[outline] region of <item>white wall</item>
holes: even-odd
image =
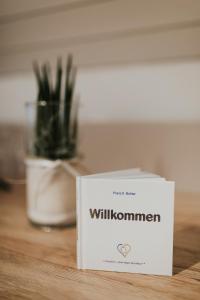
[[[93,66],[111,64],[140,62],[148,61],[190,59],[199,58],[200,50],[200,0],[194,0],[79,0],[39,0],[35,1],[27,0],[0,0],[0,36],[1,40],[0,49],[0,73],[4,72],[24,70],[30,70],[33,58],[42,61],[48,59],[53,62],[59,54],[66,58],[66,53],[73,52],[79,66]]]
[[[200,175],[200,140],[199,136],[200,112],[200,0],[47,0],[0,0],[0,123],[25,123],[24,103],[36,99],[36,85],[31,66],[33,58],[41,62],[49,60],[54,67],[59,54],[64,58],[71,52],[79,69],[76,88],[81,97],[80,118],[81,122],[81,151],[86,155],[85,162],[93,171],[141,166],[175,180],[179,190],[200,191],[199,179]],[[1,145],[2,160],[7,150]]]
[[[139,121],[146,122],[192,122],[200,120],[200,61],[194,61],[192,62],[181,62],[134,65],[125,65],[85,69],[80,69],[78,74],[76,90],[81,96],[80,116],[82,121],[87,122],[135,122]],[[32,73],[26,72],[22,73],[9,74],[0,76],[0,122],[15,122],[20,123],[24,122],[24,103],[28,101],[34,101],[37,94],[35,78]]]
[[[59,55],[65,58],[70,51],[74,54],[75,61],[79,68],[77,90],[81,95],[83,106],[81,110],[82,119],[87,121],[139,121],[196,121],[199,117],[199,91],[198,87],[200,75],[200,0],[67,0],[14,0],[0,0],[0,105],[0,121],[21,122],[24,116],[23,103],[27,101],[34,100],[36,96],[35,83],[31,66],[34,58],[41,62],[48,60],[55,66],[55,61]]]

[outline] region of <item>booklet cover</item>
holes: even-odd
[[[174,182],[168,181],[157,175],[136,169],[130,169],[128,170],[77,177],[77,229],[78,233],[77,248],[77,265],[79,269],[88,269],[149,274],[164,275],[172,275],[173,251],[174,197]]]

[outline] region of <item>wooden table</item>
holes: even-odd
[[[27,219],[25,209],[25,190],[23,186],[15,186],[11,193],[0,192],[0,299],[51,299],[56,300],[65,299],[75,299],[79,300],[83,299],[100,300],[107,299],[111,300],[140,299],[193,299],[191,300],[200,299],[200,229],[199,225],[200,199],[199,195],[189,194],[176,194],[175,216],[174,259],[174,273],[173,277],[143,275],[137,274],[91,271],[80,271],[76,269],[76,228],[71,228],[47,232],[43,231],[30,225]]]

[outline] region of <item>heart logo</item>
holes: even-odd
[[[118,244],[117,247],[117,249],[121,255],[122,254],[125,258],[131,250],[131,246],[128,244]]]

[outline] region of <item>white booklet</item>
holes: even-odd
[[[77,247],[77,265],[79,269],[88,269],[149,274],[166,275],[172,275],[173,253],[173,234],[174,212],[174,182],[168,181],[157,175],[136,169],[129,169],[127,170],[77,177],[77,230],[78,234]]]

